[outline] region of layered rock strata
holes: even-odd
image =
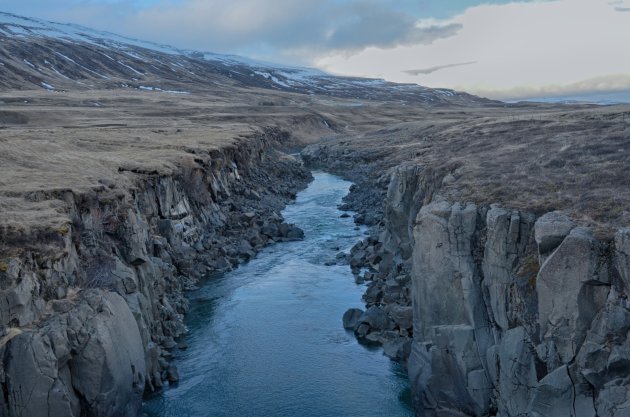
[[[0,260],[0,317],[1,323],[0,416],[139,416],[143,394],[178,379],[178,371],[167,361],[186,330],[182,319],[188,307],[184,291],[195,288],[200,279],[216,272],[226,271],[251,258],[260,249],[271,242],[301,238],[301,230],[282,221],[279,211],[310,179],[310,174],[294,159],[273,149],[277,133],[270,131],[255,137],[237,140],[231,145],[220,148],[193,149],[189,160],[183,161],[177,174],[166,176],[142,172],[124,173],[133,179],[133,189],[121,189],[112,182],[89,194],[66,191],[54,196],[67,204],[70,223],[23,250],[4,254]],[[5,236],[8,245],[13,237]]]

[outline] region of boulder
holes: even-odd
[[[384,341],[383,346],[383,353],[387,356],[393,360],[400,362],[406,362],[410,354],[412,340],[408,338],[404,337],[400,337],[390,340]]]
[[[390,329],[391,322],[384,311],[380,307],[372,306],[365,311],[359,318],[357,322],[362,323],[369,325],[370,329],[375,330],[385,330]]]
[[[176,366],[171,364],[168,368],[166,372],[166,380],[167,380],[172,384],[179,382],[180,376],[179,377],[179,372]]]
[[[574,222],[569,219],[564,213],[557,211],[553,211],[542,216],[536,221],[535,228],[535,239],[538,245],[539,253],[542,257],[546,255],[560,245],[566,236],[568,236],[572,229],[576,226]]]
[[[286,234],[286,238],[293,240],[300,240],[304,238],[304,231],[298,227],[294,225],[290,225],[290,226]]]
[[[270,238],[273,238],[279,236],[280,232],[277,224],[273,222],[265,222],[262,227],[260,232]]]
[[[357,325],[354,330],[355,336],[360,339],[361,339],[365,338],[368,334],[370,330],[370,326],[366,323],[357,323]]]
[[[389,315],[394,322],[398,325],[400,329],[411,329],[413,326],[413,307],[409,306],[402,306],[393,304],[387,309]]]
[[[351,308],[345,312],[342,319],[343,323],[343,327],[346,329],[354,329],[359,321],[360,317],[365,313],[361,309]]]

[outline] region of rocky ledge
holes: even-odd
[[[0,416],[136,416],[140,415],[143,394],[160,388],[165,383],[178,381],[178,370],[169,363],[172,350],[186,345],[180,338],[187,332],[182,319],[188,308],[185,291],[195,288],[201,278],[236,267],[270,242],[302,238],[301,230],[283,222],[280,212],[285,203],[310,181],[310,175],[297,160],[274,150],[281,132],[270,130],[253,137],[242,138],[220,148],[194,149],[175,175],[165,175],[149,172],[128,172],[132,189],[121,189],[116,183],[108,183],[89,193],[66,191],[48,196],[66,202],[68,225],[36,238],[3,234],[2,244],[13,249],[0,257],[0,353],[2,360],[0,367]]]
[[[374,161],[355,169],[351,152],[336,154],[335,148],[315,144],[302,153],[309,164],[330,169],[356,182],[363,190],[353,189],[347,207],[359,211],[359,219],[364,219],[374,199],[383,198],[382,217],[373,221],[372,235],[354,247],[348,257],[359,282],[369,282],[364,298],[368,310],[349,310],[343,318],[344,325],[364,340],[383,344],[384,353],[407,364],[417,416],[590,417],[621,417],[629,415],[630,405],[630,228],[619,228],[611,239],[597,238],[589,228],[580,226],[561,211],[542,213],[503,207],[498,204],[481,205],[449,199],[440,193],[443,186],[452,183],[452,174],[441,175],[416,162],[403,163],[384,170]]]

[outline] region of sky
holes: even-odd
[[[488,97],[506,100],[539,97],[581,95],[598,92],[630,91],[630,0],[344,0],[0,0],[0,11],[61,22],[75,23],[120,34],[185,48],[212,52],[237,54],[280,63],[316,67],[335,74],[384,78],[390,81],[416,83],[431,87],[452,88]]]

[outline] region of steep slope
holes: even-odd
[[[132,88],[150,90],[162,90],[182,94],[213,89],[218,86],[235,85],[306,94],[317,94],[335,97],[369,100],[397,101],[435,106],[444,105],[470,105],[491,104],[490,100],[444,89],[431,89],[412,84],[396,84],[381,80],[333,76],[314,69],[275,65],[235,56],[185,50],[124,37],[75,25],[54,23],[0,12],[0,88],[23,89],[41,88],[51,90],[102,88]]]

